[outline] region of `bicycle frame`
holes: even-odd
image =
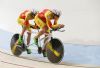
[[[42,38],[38,40],[38,44],[39,43],[43,40],[47,38],[48,38],[44,44],[42,45],[44,45],[43,49],[47,43],[51,40],[52,36],[52,31],[55,31],[55,30],[50,30],[50,33],[46,34],[48,33],[43,34],[48,36]],[[56,31],[62,32],[66,31],[64,30],[58,30],[60,29],[56,30]],[[37,32],[33,32],[31,33],[35,33]],[[39,28],[38,31],[39,33]],[[32,45],[32,44],[31,43],[31,45]]]
[[[45,39],[48,38],[46,42],[43,44],[45,45],[51,40],[52,36],[52,31],[53,31],[55,30],[50,30],[50,33],[49,34],[45,33],[44,35],[48,35],[47,36],[42,38],[37,41],[40,42]],[[66,30],[58,30],[60,29],[56,30],[56,31],[63,32]],[[33,32],[31,33],[35,33],[37,32]],[[38,31],[39,33],[39,30]]]
[[[52,36],[52,31],[53,31],[55,30],[50,30],[50,33],[46,34],[48,33],[43,34],[47,36],[46,37],[40,38],[39,37],[38,42],[40,45],[38,46],[42,46],[43,49],[44,49],[47,43],[50,42],[53,37]],[[47,39],[45,40],[47,41],[43,42],[43,45],[40,44],[43,39],[44,40]],[[63,32],[66,30],[57,30],[55,31]],[[38,32],[32,32],[34,35],[34,33],[38,33],[39,31],[39,30],[38,28]],[[29,45],[36,45],[33,43],[31,44]],[[52,51],[52,47],[48,47],[51,48]],[[33,41],[33,40],[32,39],[32,41]]]
[[[47,38],[48,38],[45,43],[42,43],[44,44],[39,46],[45,46],[51,39],[52,35],[52,33],[46,34],[47,33],[43,34],[48,36],[44,37],[38,39],[38,43],[40,44],[40,42],[46,39]],[[37,30],[38,32],[36,32],[32,31],[32,34],[35,34],[39,32],[39,30],[38,28]],[[32,43],[28,46],[35,45],[33,41],[35,40],[32,40]],[[25,34],[23,38],[24,42],[25,43],[26,38]],[[43,47],[43,48],[44,48],[45,47]]]
[[[43,34],[48,36],[41,38],[38,39],[38,43],[40,44],[41,41],[46,39],[47,38],[47,39],[44,44],[44,42],[43,41],[43,45],[39,45],[42,46],[42,48],[44,48],[46,44],[50,41],[52,37],[52,33],[46,34],[47,33]],[[29,45],[34,45],[34,43],[33,43]],[[31,32],[34,33],[38,33],[36,32]],[[38,31],[39,33],[39,30]]]
[[[43,34],[46,36],[44,37],[41,36],[38,40],[39,46],[36,45],[37,47],[41,46],[43,50],[44,48],[45,50],[46,51],[48,60],[53,63],[57,63],[61,61],[63,57],[64,53],[64,50],[62,42],[57,38],[53,38],[52,33],[52,31],[58,31],[63,32],[66,30],[51,30],[50,33],[46,34],[48,33]],[[22,52],[26,51],[26,41],[27,43],[26,36],[28,35],[25,35],[27,33],[26,31],[24,35],[23,39],[23,44],[21,44],[17,45],[16,42],[18,39],[20,34],[17,33],[13,35],[11,41],[10,45],[12,53],[16,56],[20,56],[22,53]],[[32,42],[32,44],[31,44],[28,46],[32,45],[32,46],[36,44],[34,44],[33,41],[34,40],[30,41]],[[38,32],[34,32],[32,32],[32,34],[33,36],[33,33],[35,33],[35,34],[39,32],[39,29]],[[32,49],[29,47],[32,51],[33,50],[33,46]],[[32,37],[30,38],[32,39]],[[55,58],[52,58],[53,57]]]

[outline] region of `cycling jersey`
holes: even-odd
[[[29,21],[25,21],[26,15],[27,12],[29,12],[29,10],[26,10],[20,14],[20,16],[19,16],[19,20],[23,19],[24,21],[21,21],[19,24],[21,24],[21,25],[29,26]],[[24,21],[25,21],[25,22]],[[22,23],[23,23],[23,24]]]
[[[45,23],[46,23],[45,13],[50,10],[46,9],[44,9],[42,12],[38,13],[38,17]]]
[[[37,25],[41,28],[42,28],[46,25],[51,28],[52,24],[51,21],[47,22],[48,19],[52,19],[53,17],[52,16],[52,12],[48,9],[44,9],[44,10],[36,15],[35,20]]]
[[[26,14],[28,11],[29,13],[29,10],[25,10],[25,11],[21,13],[19,17],[23,19],[27,18],[26,17],[25,13]]]

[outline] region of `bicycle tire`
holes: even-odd
[[[16,45],[15,44],[19,37],[19,34],[14,34],[11,39],[10,45],[11,49],[11,52],[14,54],[12,55],[19,56],[21,55],[24,50],[25,52],[25,46],[24,42],[21,46],[20,44],[21,47],[20,48]],[[14,50],[13,52],[13,48],[15,48]]]
[[[47,44],[46,48],[47,56],[48,60],[53,63],[60,63],[64,55],[64,48],[62,43],[59,39],[55,38],[52,38],[50,42],[48,42],[52,44],[50,45]],[[53,52],[48,48],[48,46],[52,46],[52,48],[60,53],[60,56],[59,57],[55,56]]]

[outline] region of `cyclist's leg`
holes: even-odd
[[[42,48],[43,56],[46,57],[47,56],[46,49],[46,44],[45,44],[48,38],[46,38],[44,40],[44,44]],[[45,37],[47,37],[49,35],[45,35]]]
[[[39,31],[35,37],[36,38],[38,38],[42,35],[47,32],[48,28],[49,29],[45,23],[46,22],[44,22],[39,18],[38,17],[35,21],[35,22],[41,30],[40,29],[40,33]],[[42,51],[43,52],[43,56],[46,57],[46,53],[44,48]],[[45,46],[44,45],[44,47],[45,47]]]
[[[27,35],[28,33],[27,40],[27,44],[29,47],[31,35],[31,28],[29,27],[26,29],[28,30]]]
[[[38,38],[45,33],[47,27],[45,23],[39,18],[37,18],[39,17],[35,18],[35,22],[37,26],[41,29],[34,38],[35,40],[35,42],[38,47],[38,51],[39,53],[42,49],[38,44]]]
[[[38,19],[35,19],[35,22],[40,29],[41,29],[35,37],[36,38],[38,38],[45,33],[48,28],[46,24],[45,25],[45,21],[44,23],[40,18],[36,18]]]
[[[46,24],[40,19],[38,18],[36,22],[36,23],[40,29],[40,31],[38,32],[34,38],[37,39],[42,35],[45,33],[48,28]],[[37,44],[35,45],[38,45],[37,40],[36,42]]]
[[[26,48],[27,54],[31,54],[32,53],[30,48],[29,47],[31,36],[31,29],[29,24],[26,28],[27,32],[28,30],[27,35],[28,33],[27,39],[27,43]]]
[[[26,30],[26,26],[23,26],[22,29],[22,31],[20,35],[23,37],[24,33]]]
[[[22,27],[22,32],[21,32],[17,43],[20,44],[22,44],[23,41],[22,41],[24,33],[26,30],[26,25],[24,25],[24,19],[18,18],[18,25],[19,23]]]
[[[27,54],[31,54],[31,49],[29,47],[30,42],[31,34],[32,33],[28,32],[27,41],[27,46],[25,47],[27,47],[26,51],[27,49]]]

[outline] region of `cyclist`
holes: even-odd
[[[18,22],[22,26],[22,31],[21,34],[20,34],[19,39],[18,39],[17,44],[22,44],[23,41],[22,41],[24,33],[27,30],[28,31],[27,34],[28,34],[28,37],[27,37],[27,48],[26,49],[28,54],[30,54],[31,53],[31,50],[28,48],[29,47],[29,43],[30,43],[30,37],[31,37],[31,29],[30,26],[33,26],[33,25],[32,25],[29,23],[29,20],[33,20],[38,12],[39,12],[33,9],[33,10],[26,10],[22,12],[22,13],[19,15],[19,17],[18,17]],[[38,50],[42,48],[38,48]],[[34,26],[34,27],[36,27]]]
[[[59,29],[64,27],[64,25],[62,24],[58,24],[58,20],[61,14],[61,12],[55,9],[52,10],[48,9],[44,9],[44,10],[40,12],[36,15],[34,20],[37,26],[41,29],[34,38],[34,40],[37,46],[38,44],[38,38],[45,33],[49,33],[50,31],[50,29],[55,29],[53,30]],[[45,46],[42,50],[44,58],[45,56],[46,58],[46,55]],[[54,20],[54,23],[52,24],[51,20]]]

